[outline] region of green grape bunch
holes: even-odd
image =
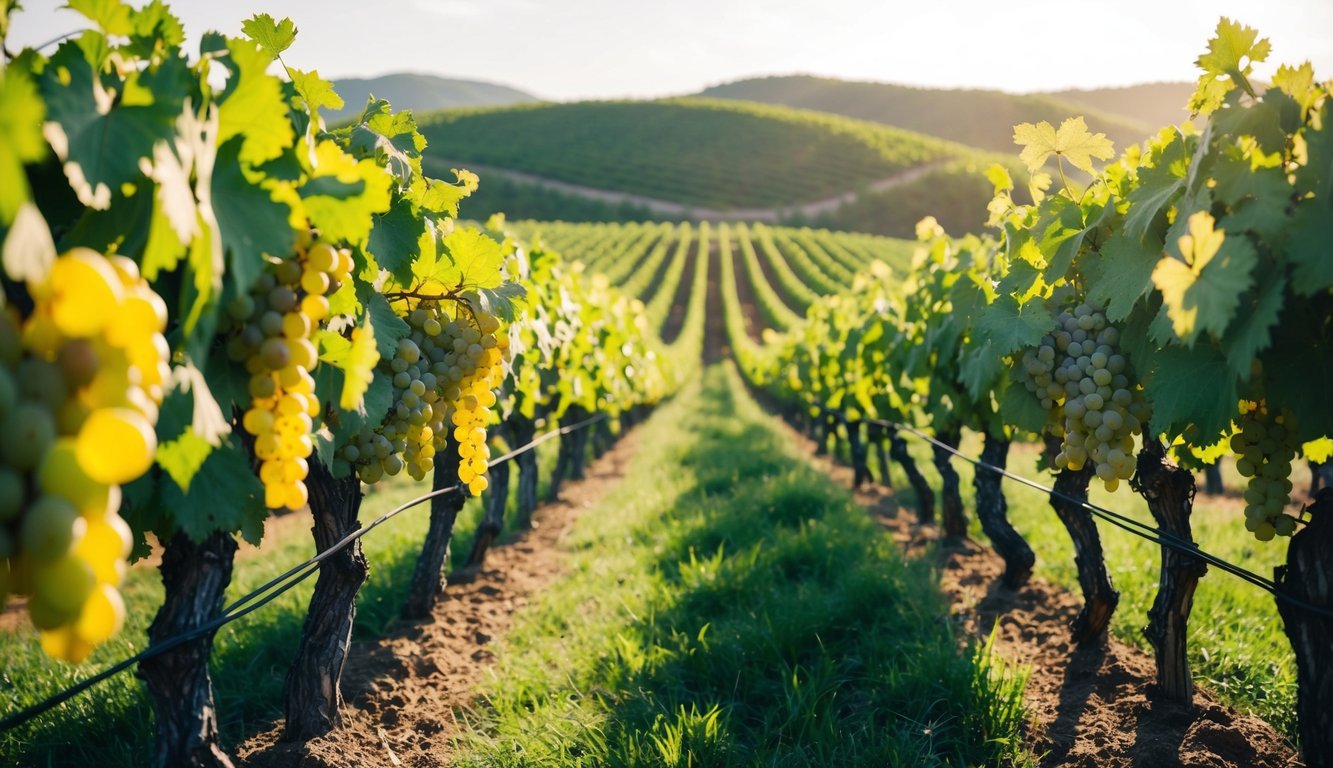
[[[1044,337],[1036,349],[1027,351],[1020,360],[1019,378],[1038,400],[1056,426],[1053,432],[1062,438],[1062,449],[1055,459],[1056,467],[1078,471],[1091,462],[1108,491],[1114,491],[1122,480],[1128,480],[1135,472],[1135,436],[1142,433],[1151,411],[1133,377],[1133,370],[1119,346],[1120,330],[1106,320],[1104,309],[1092,303],[1082,303],[1057,315],[1058,329]]]
[[[1293,462],[1301,445],[1289,413],[1274,411],[1261,402],[1241,402],[1241,417],[1230,440],[1230,446],[1236,458],[1237,471],[1249,481],[1244,493],[1246,528],[1260,541],[1270,541],[1276,536],[1292,536],[1298,519],[1285,513],[1293,487],[1290,477]]]

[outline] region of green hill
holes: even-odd
[[[989,90],[928,89],[884,83],[848,81],[808,76],[777,76],[743,80],[709,88],[698,94],[702,97],[751,101],[821,111],[876,122],[1009,155],[1017,151],[1011,136],[1014,124],[1045,120],[1055,124],[1071,116],[1083,115],[1092,130],[1106,133],[1118,148],[1144,140],[1158,125],[1101,110],[1092,102],[1073,103],[1047,95],[1019,95]]]
[[[503,85],[475,81],[445,78],[426,74],[396,73],[368,79],[341,79],[333,82],[337,91],[344,98],[345,104],[342,110],[325,112],[326,119],[332,124],[360,113],[370,95],[389,100],[396,111],[408,109],[418,112],[463,107],[496,106],[537,101],[537,96]]]
[[[781,207],[837,195],[925,163],[974,154],[966,147],[897,129],[838,116],[774,106],[701,99],[676,99],[646,102],[621,101],[523,105],[509,108],[460,110],[417,117],[428,143],[427,154],[438,162],[492,166],[598,189],[616,191],[685,204],[726,210]]]
[[[1126,87],[1052,92],[1046,95],[1072,103],[1083,105],[1111,114],[1121,115],[1152,127],[1157,127],[1184,122],[1191,119],[1186,106],[1196,87],[1195,83],[1173,82],[1144,84]]]

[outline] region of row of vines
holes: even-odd
[[[845,429],[859,483],[868,477],[867,447],[886,443],[916,488],[921,520],[935,520],[934,496],[908,454],[900,428],[929,427],[943,484],[939,517],[945,537],[966,536],[966,520],[951,459],[964,429],[983,435],[982,462],[1003,470],[1012,441],[1041,438],[1056,479],[1051,504],[1074,540],[1085,606],[1070,629],[1078,645],[1102,638],[1119,599],[1104,565],[1096,525],[1086,505],[1089,484],[1099,482],[1112,492],[1126,484],[1145,499],[1163,543],[1159,590],[1145,631],[1156,652],[1158,691],[1168,698],[1189,702],[1195,689],[1186,655],[1186,629],[1196,583],[1207,569],[1190,536],[1195,470],[1231,454],[1247,483],[1243,527],[1260,542],[1289,536],[1288,564],[1275,575],[1278,608],[1297,656],[1300,734],[1309,766],[1333,764],[1333,491],[1324,490],[1307,505],[1293,498],[1292,463],[1302,456],[1317,465],[1328,461],[1333,441],[1333,249],[1333,90],[1308,65],[1279,67],[1267,89],[1252,81],[1254,64],[1266,60],[1270,45],[1253,30],[1224,19],[1198,64],[1204,70],[1190,105],[1199,126],[1169,127],[1115,159],[1110,141],[1087,130],[1082,120],[1017,126],[1014,136],[1031,176],[1031,205],[1015,204],[1009,173],[996,167],[987,234],[951,240],[930,218],[918,225],[918,256],[906,277],[879,263],[856,275],[849,288],[811,303],[804,322],[760,345],[748,338],[738,309],[728,308],[730,334],[746,376],[794,408],[792,414],[819,430]],[[1006,565],[1003,583],[1018,588],[1032,573],[1033,552],[1007,519],[999,474],[982,468],[976,474],[978,518]],[[1069,179],[1074,168],[1093,179],[1082,188]],[[732,269],[723,266],[724,292],[734,293]]]
[[[492,454],[516,449],[518,510],[525,520],[537,503],[536,453],[520,450],[555,425],[598,424],[564,434],[551,492],[581,471],[590,434],[602,441],[677,385],[669,359],[700,347],[701,314],[676,351],[662,347],[639,302],[542,246],[456,220],[460,204],[479,184],[466,170],[449,183],[422,174],[423,140],[411,115],[373,98],[351,123],[330,128],[319,111],[344,105],[330,83],[281,60],[297,34],[293,22],[258,14],[243,25],[244,37],[203,33],[196,56],[186,54],[184,29],[165,5],[72,1],[92,25],[53,50],[8,52],[0,77],[0,301],[0,597],[22,605],[50,656],[78,663],[120,629],[126,613],[118,588],[130,563],[159,545],[165,597],[149,631],[150,650],[138,667],[156,711],[155,765],[229,765],[218,741],[208,662],[213,635],[232,609],[222,607],[239,536],[257,544],[269,516],[308,509],[319,560],[317,581],[284,694],[286,739],[305,740],[336,727],[356,596],[370,569],[355,537],[364,490],[398,475],[434,480],[430,524],[403,612],[426,617],[439,597],[454,519],[467,496],[487,494],[487,514],[467,564],[478,568],[502,524],[511,468]],[[0,3],[0,46],[11,23],[21,23],[16,2]]]

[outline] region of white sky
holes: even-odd
[[[1320,79],[1333,78],[1333,0],[807,0],[176,0],[172,5],[193,39],[205,28],[239,35],[241,21],[258,11],[293,18],[301,34],[284,58],[291,66],[318,70],[326,77],[370,76],[398,71],[414,71],[508,84],[550,99],[646,97],[693,92],[705,86],[755,75],[800,73],[928,86],[992,88],[1019,92],[1196,78],[1194,63],[1222,14],[1258,28],[1275,45],[1271,64],[1311,60]],[[9,47],[37,44],[82,25],[82,18],[54,0],[25,0],[26,10],[13,18]]]

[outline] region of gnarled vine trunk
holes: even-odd
[[[356,540],[320,563],[317,579],[303,627],[298,650],[286,677],[284,693],[286,718],[283,741],[306,741],[341,726],[340,708],[342,703],[340,682],[350,645],[358,591],[369,576],[369,568],[360,541]],[[360,527],[357,517],[362,499],[360,483],[355,474],[335,480],[323,463],[311,460],[307,486],[309,490],[309,505],[313,519],[312,531],[317,551],[323,552]]]
[[[917,467],[908,450],[906,442],[896,429],[889,429],[890,448],[889,454],[903,469],[914,492],[919,523],[925,524],[934,522],[934,494],[928,483]]]
[[[1333,768],[1333,671],[1333,618],[1317,614],[1302,606],[1278,599],[1277,606],[1296,656],[1298,691],[1297,707],[1300,739],[1307,768]],[[1288,549],[1286,565],[1274,569],[1278,590],[1294,599],[1327,611],[1333,610],[1333,488],[1323,488],[1316,496],[1315,503],[1309,507],[1310,522],[1293,536]]]
[[[886,445],[888,438],[884,427],[876,423],[869,423],[867,429],[867,441],[874,446],[880,477],[879,483],[886,488],[892,489],[892,482]]]
[[[941,512],[942,532],[946,540],[961,540],[967,538],[967,525],[960,492],[960,477],[951,462],[953,454],[948,448],[957,449],[960,442],[960,431],[956,429],[944,429],[937,432],[935,438],[949,448],[932,444],[934,463],[942,479],[941,502]]]
[[[852,464],[854,472],[854,487],[859,488],[866,483],[873,483],[874,479],[870,472],[868,464],[868,445],[862,437],[862,422],[858,420],[846,420],[844,424],[848,439]]]
[[[515,457],[518,472],[517,489],[517,525],[522,528],[530,528],[532,515],[538,503],[539,469],[537,452],[534,448]],[[509,419],[509,430],[513,437],[516,449],[525,446],[535,438],[536,430],[535,421],[516,415]]]
[[[977,514],[983,529],[996,551],[1005,562],[1005,569],[1000,582],[1007,588],[1016,590],[1026,584],[1032,573],[1035,557],[1033,551],[1007,518],[1007,503],[1002,486],[1003,477],[997,472],[979,466],[975,471],[974,482]],[[1011,441],[1003,436],[987,432],[984,436],[981,462],[1001,470],[1006,468]]]
[[[423,619],[428,617],[446,585],[445,569],[454,523],[467,498],[467,489],[460,488],[455,491],[434,496],[431,500],[428,531],[415,567],[402,613],[407,619]],[[459,443],[450,436],[442,453],[437,456],[433,477],[433,490],[440,491],[458,484]]]
[[[583,450],[586,429],[578,429],[559,436],[559,449],[556,466],[549,485],[547,500],[551,502],[558,500],[560,487],[565,479],[583,479]],[[587,411],[579,406],[575,405],[568,408],[562,421],[571,424],[576,424],[587,417]]]
[[[1089,484],[1095,473],[1089,465],[1076,472],[1066,469],[1057,474],[1050,500],[1050,504],[1069,533],[1075,547],[1078,576],[1085,604],[1070,626],[1072,639],[1080,645],[1096,642],[1103,636],[1119,599],[1119,594],[1113,587],[1105,565],[1100,538],[1091,513],[1079,503],[1087,501]],[[1052,455],[1059,451],[1060,439],[1047,437],[1047,451]]]
[[[1194,688],[1187,653],[1187,625],[1198,580],[1206,573],[1206,564],[1197,557],[1163,545],[1162,550],[1158,593],[1149,612],[1149,624],[1142,630],[1154,649],[1157,671],[1157,684],[1161,695],[1173,701],[1192,702]],[[1130,485],[1147,500],[1151,513],[1159,528],[1193,545],[1190,518],[1195,492],[1194,475],[1169,462],[1163,445],[1157,439],[1148,439],[1139,456],[1136,474]]]
[[[231,768],[232,764],[218,742],[217,719],[208,664],[215,632],[211,632],[140,663],[137,675],[144,680],[156,715],[153,765],[157,768]],[[160,567],[165,593],[164,600],[147,632],[150,646],[199,627],[217,618],[222,608],[225,592],[232,575],[236,542],[230,534],[216,532],[197,544],[182,532],[174,535],[164,549]]]

